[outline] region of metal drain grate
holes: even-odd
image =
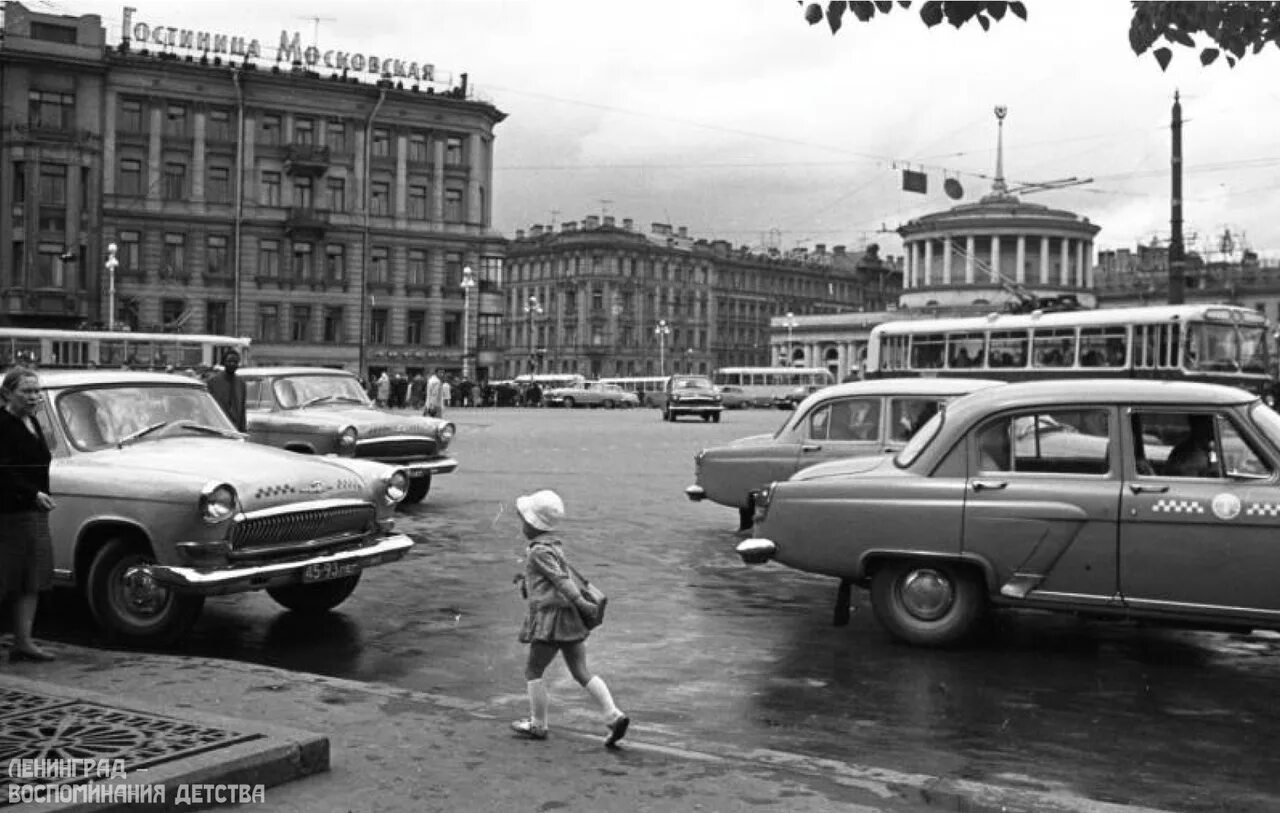
[[[0,692],[0,806],[6,806],[9,784],[71,784],[95,777],[57,778],[10,776],[7,766],[14,760],[57,760],[78,759],[121,761],[128,776],[154,765],[177,760],[259,738],[261,734],[243,734],[177,719],[85,702],[6,690]]]

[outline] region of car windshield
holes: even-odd
[[[918,430],[911,437],[906,444],[894,459],[895,464],[901,469],[911,465],[928,446],[939,433],[944,421],[945,407],[940,407],[938,411]]]
[[[121,440],[154,427],[152,434],[164,426],[172,425],[206,434],[237,435],[235,428],[210,394],[199,387],[169,386],[117,386],[76,390],[62,394],[56,401],[56,412],[73,446],[84,451],[93,451],[117,445]]]
[[[368,399],[355,378],[339,375],[308,375],[304,374],[277,379],[273,386],[274,393],[281,406],[287,409],[292,408],[310,406],[322,403],[345,403],[368,404]]]
[[[701,377],[694,377],[677,380],[674,384],[674,389],[712,389],[712,385],[709,378]]]

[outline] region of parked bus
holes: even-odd
[[[163,370],[167,368],[206,370],[220,363],[222,353],[233,348],[241,354],[243,366],[249,363],[250,339],[214,335],[63,330],[13,327],[0,327],[0,368],[16,363],[33,365],[44,369],[101,367]]]
[[[869,376],[958,376],[1022,380],[1069,377],[1118,377],[1193,380],[1237,386],[1263,395],[1270,391],[1273,379],[1268,324],[1263,316],[1250,308],[1228,305],[1195,304],[1016,314],[994,313],[984,317],[908,320],[884,323],[871,330],[867,360]]]
[[[836,382],[834,375],[824,368],[782,367],[724,367],[716,370],[713,375],[713,383],[717,386],[736,386],[741,388],[754,406],[769,407],[799,388],[830,386]]]
[[[661,407],[665,399],[665,387],[669,376],[648,376],[646,377],[618,377],[600,378],[601,383],[617,384],[627,391],[636,394],[640,401],[641,406]]]

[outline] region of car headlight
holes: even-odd
[[[754,512],[754,521],[761,521],[765,519],[767,514],[773,491],[772,484],[752,493]]]
[[[383,477],[384,489],[384,498],[388,504],[394,505],[402,501],[406,496],[409,484],[409,478],[403,470],[397,469]]]
[[[714,403],[720,403],[722,399],[720,395],[715,395],[712,399]]]
[[[456,432],[456,428],[454,424],[450,423],[443,423],[437,430],[438,445],[441,448],[447,447],[454,437]]]
[[[338,450],[339,454],[354,456],[358,440],[358,431],[355,427],[349,426],[341,431],[338,440]]]
[[[233,487],[225,483],[208,483],[202,489],[199,501],[199,511],[202,518],[207,524],[218,524],[230,518],[235,512],[237,504],[237,495]]]

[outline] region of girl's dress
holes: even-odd
[[[569,573],[561,548],[561,540],[548,536],[540,536],[530,544],[526,555],[525,586],[528,596],[528,608],[518,639],[523,643],[539,642],[566,643],[584,640],[589,633],[574,602],[581,597],[581,592]]]

